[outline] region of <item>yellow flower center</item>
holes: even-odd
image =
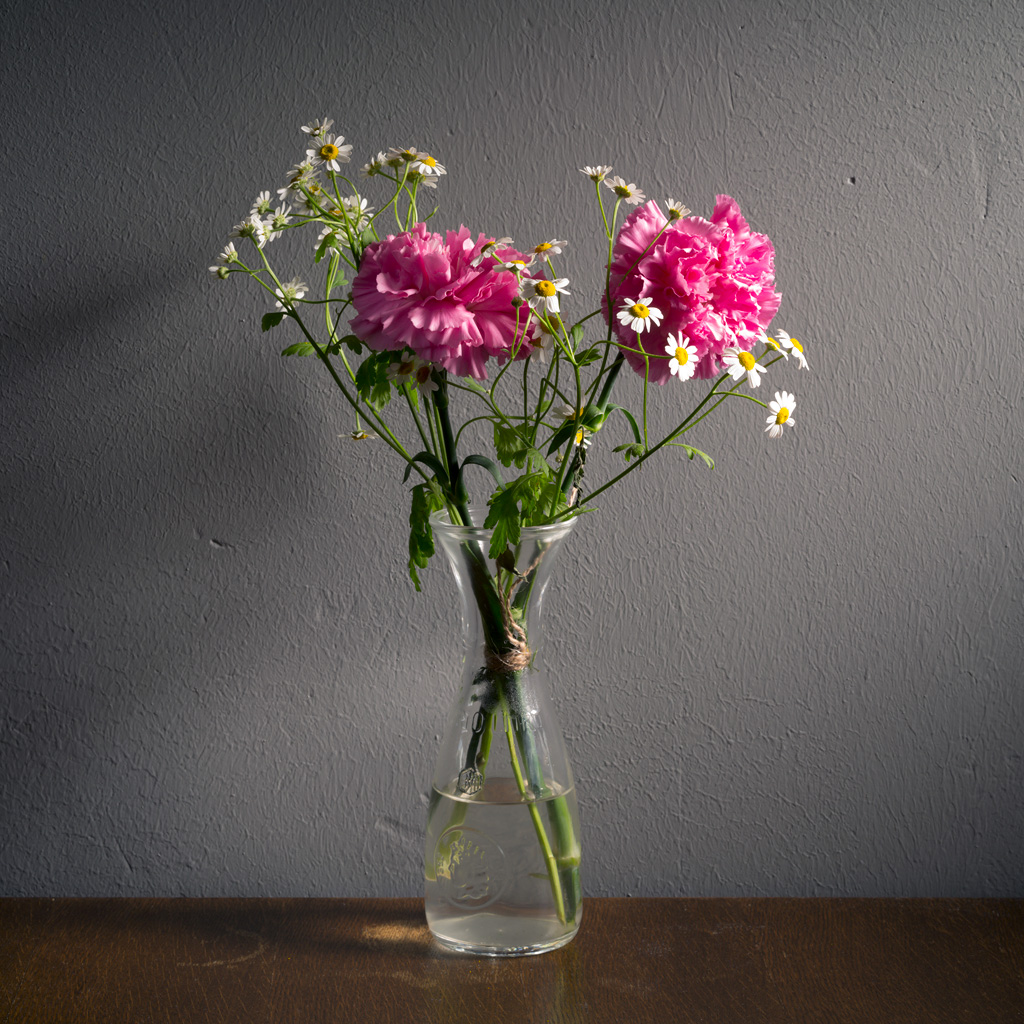
[[[582,427],[577,430],[575,437],[575,445],[582,445],[584,438],[584,430]]]
[[[746,371],[750,371],[755,364],[755,357],[746,351],[739,351],[737,358],[739,363]]]
[[[327,161],[335,159],[339,154],[339,148],[329,142],[320,148],[320,156]]]
[[[651,314],[648,306],[641,302],[636,302],[631,307],[630,311],[634,317],[645,319]]]
[[[550,280],[540,280],[535,285],[535,290],[538,295],[545,297],[550,297],[556,294],[556,287]]]
[[[425,155],[420,157],[420,162],[425,165],[432,168],[436,167],[436,159],[429,155]]]
[[[547,251],[551,249],[552,247],[551,243],[545,242],[536,246],[534,251],[539,254]]]
[[[675,358],[680,365],[685,365],[689,360],[689,355],[688,350],[684,347],[677,347],[675,350]]]
[[[419,367],[414,375],[418,383],[425,383],[430,378],[431,370],[431,366],[429,364]]]
[[[631,190],[627,187],[623,186],[615,186],[614,190],[615,194],[621,198],[629,198],[632,194]]]
[[[803,346],[796,339],[791,337],[790,341],[793,348],[801,353],[804,351]]]
[[[791,411],[787,407],[783,406],[777,414],[775,422],[780,425],[785,423],[788,419]]]

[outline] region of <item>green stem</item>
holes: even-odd
[[[451,498],[463,520],[464,525],[473,525],[468,509],[468,495],[461,476],[459,463],[456,452],[456,445],[450,419],[447,372],[442,370],[434,370],[431,377],[439,387],[432,393],[441,431],[441,437],[451,490]]]
[[[727,395],[717,391],[718,385],[722,383],[725,378],[719,378],[708,393],[682,423],[654,446],[646,449],[644,453],[632,462],[630,466],[599,487],[584,498],[581,504],[586,504],[611,487],[620,480],[638,468],[659,450],[665,446],[686,429],[697,416],[697,414],[712,398],[717,396],[720,400],[716,405],[720,403]]]
[[[519,763],[512,723],[512,718],[505,695],[501,694],[502,708],[506,725],[506,733],[513,772],[517,787],[527,805],[542,852],[547,869],[553,897],[559,921],[564,924],[567,920],[559,867],[538,810],[534,794],[527,792],[527,787]]]

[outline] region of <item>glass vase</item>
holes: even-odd
[[[491,956],[533,955],[563,946],[577,933],[581,918],[579,818],[574,783],[563,736],[552,704],[544,664],[546,649],[541,611],[544,593],[555,559],[576,520],[539,527],[523,527],[518,545],[508,547],[495,559],[489,555],[493,532],[480,526],[451,525],[445,512],[432,517],[433,535],[451,563],[460,592],[465,653],[460,685],[449,715],[433,777],[425,845],[426,914],[431,933],[443,944],[458,951]],[[469,509],[473,524],[482,523],[488,509]]]

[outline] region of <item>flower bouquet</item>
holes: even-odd
[[[714,468],[712,457],[689,442],[695,428],[730,398],[752,402],[767,411],[765,434],[775,440],[794,427],[795,398],[783,389],[766,403],[754,394],[772,365],[790,359],[806,370],[803,346],[783,331],[766,332],[781,302],[774,288],[774,250],[767,236],[751,231],[734,199],[720,194],[709,219],[696,216],[674,198],[660,206],[606,166],[584,167],[596,201],[595,223],[606,244],[602,292],[580,316],[562,310],[574,298],[562,269],[568,242],[555,237],[521,249],[511,239],[460,229],[434,233],[420,213],[447,173],[431,154],[412,148],[380,152],[361,169],[367,184],[384,186],[376,207],[344,171],[353,151],[325,120],[303,125],[307,150],[276,197],[262,191],[232,237],[210,271],[221,279],[243,273],[265,290],[274,307],[261,318],[264,332],[286,323],[298,334],[281,354],[317,358],[354,416],[350,439],[381,443],[393,451],[410,487],[409,571],[416,589],[438,539],[454,569],[462,599],[466,651],[462,682],[435,771],[425,854],[428,920],[436,937],[453,948],[491,954],[542,952],[569,941],[579,927],[581,907],[579,826],[572,775],[543,674],[541,601],[554,556],[580,516],[596,508],[596,499],[656,456],[674,450]],[[276,238],[311,227],[318,232],[310,249],[318,280],[315,287],[277,272],[269,256]],[[657,385],[679,411],[665,436],[651,437],[647,408]],[[603,442],[623,459],[596,487],[586,478],[588,453]],[[633,410],[612,400],[624,366],[642,378],[642,399]]]

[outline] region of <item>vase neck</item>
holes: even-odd
[[[493,672],[521,672],[532,662],[543,640],[543,599],[558,553],[575,520],[543,527],[523,528],[518,544],[508,546],[495,558],[491,558],[492,531],[478,527],[463,527],[434,521],[435,533],[451,564],[461,597],[463,631],[468,657],[479,651],[483,666]]]

